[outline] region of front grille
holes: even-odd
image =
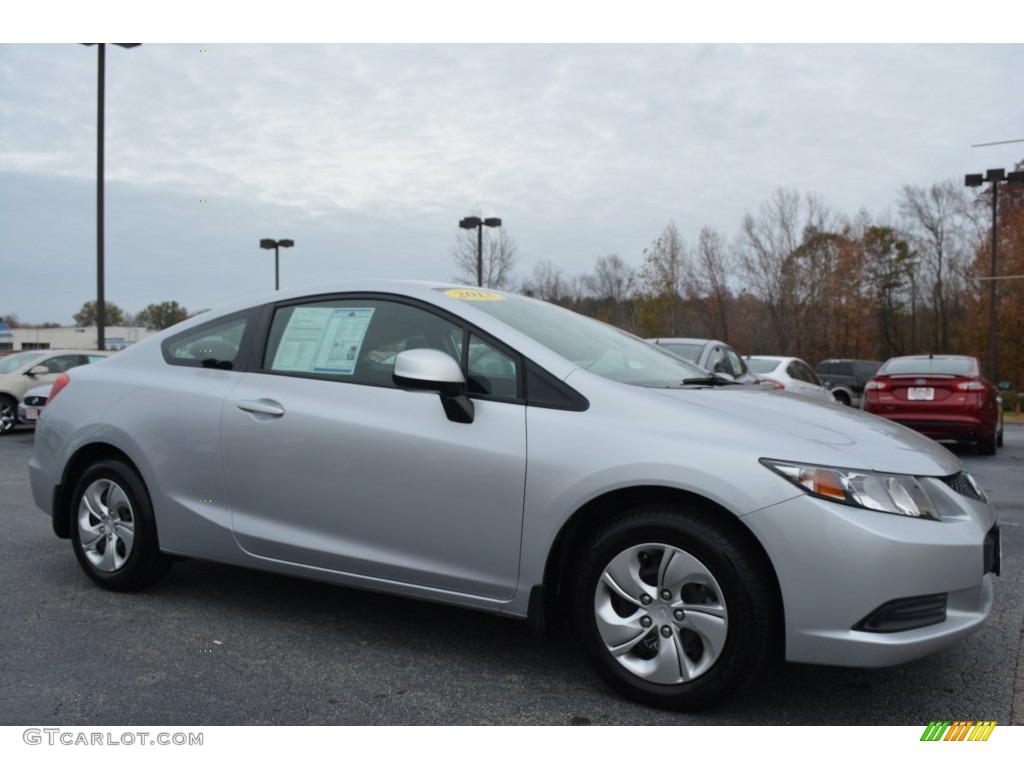
[[[981,490],[965,471],[950,476],[941,478],[940,479],[956,492],[968,498],[978,501],[984,501],[985,498]]]

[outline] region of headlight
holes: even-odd
[[[872,510],[914,517],[939,520],[940,516],[925,490],[915,477],[906,475],[896,475],[841,468],[805,465],[766,459],[761,459],[762,464],[779,474],[810,495],[836,502]]]

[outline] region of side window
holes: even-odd
[[[378,299],[338,299],[300,305],[279,307],[274,314],[262,369],[268,372],[329,378],[354,383],[393,387],[392,373],[396,356],[405,350],[422,348],[439,349],[461,362],[461,341],[464,335],[456,325],[423,309],[408,304]]]
[[[168,364],[192,367],[206,367],[230,370],[240,365],[239,355],[244,334],[248,324],[247,316],[232,315],[184,332],[174,336],[164,341],[162,347],[165,360]]]
[[[42,365],[46,367],[49,373],[62,373],[72,368],[76,367],[84,362],[83,356],[79,354],[57,356],[46,361]]]
[[[476,335],[471,333],[468,346],[466,368],[467,387],[470,394],[478,394],[489,395],[506,399],[513,399],[517,397],[518,364],[517,359],[499,350]]]
[[[794,364],[796,368],[798,376],[796,376],[805,382],[820,386],[820,382],[814,372],[806,365],[798,362]]]

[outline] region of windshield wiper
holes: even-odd
[[[721,386],[739,384],[742,383],[730,377],[722,376],[714,373],[706,377],[685,378],[680,383],[685,386],[689,385],[702,386]]]

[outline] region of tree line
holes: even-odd
[[[842,357],[884,360],[897,355],[926,353],[971,354],[985,365],[988,354],[989,280],[992,236],[991,187],[974,192],[951,180],[928,187],[903,186],[899,191],[897,215],[880,219],[863,210],[850,217],[830,209],[820,197],[780,188],[744,219],[733,237],[705,226],[688,238],[671,221],[632,264],[617,253],[598,257],[590,273],[571,275],[552,261],[539,262],[525,279],[516,280],[511,272],[518,255],[509,235],[490,239],[485,255],[484,286],[513,289],[590,315],[644,337],[686,336],[723,339],[745,354],[773,354],[802,357],[813,365],[825,358]],[[998,261],[996,345],[997,377],[1024,387],[1024,279],[1024,228],[1024,185],[1001,184],[998,197]],[[459,266],[469,262],[457,258],[476,244],[462,235],[453,253]],[[462,270],[455,278],[475,283],[475,268]],[[500,270],[486,265],[492,259],[505,260]],[[497,273],[505,276],[501,281],[487,279]]]

